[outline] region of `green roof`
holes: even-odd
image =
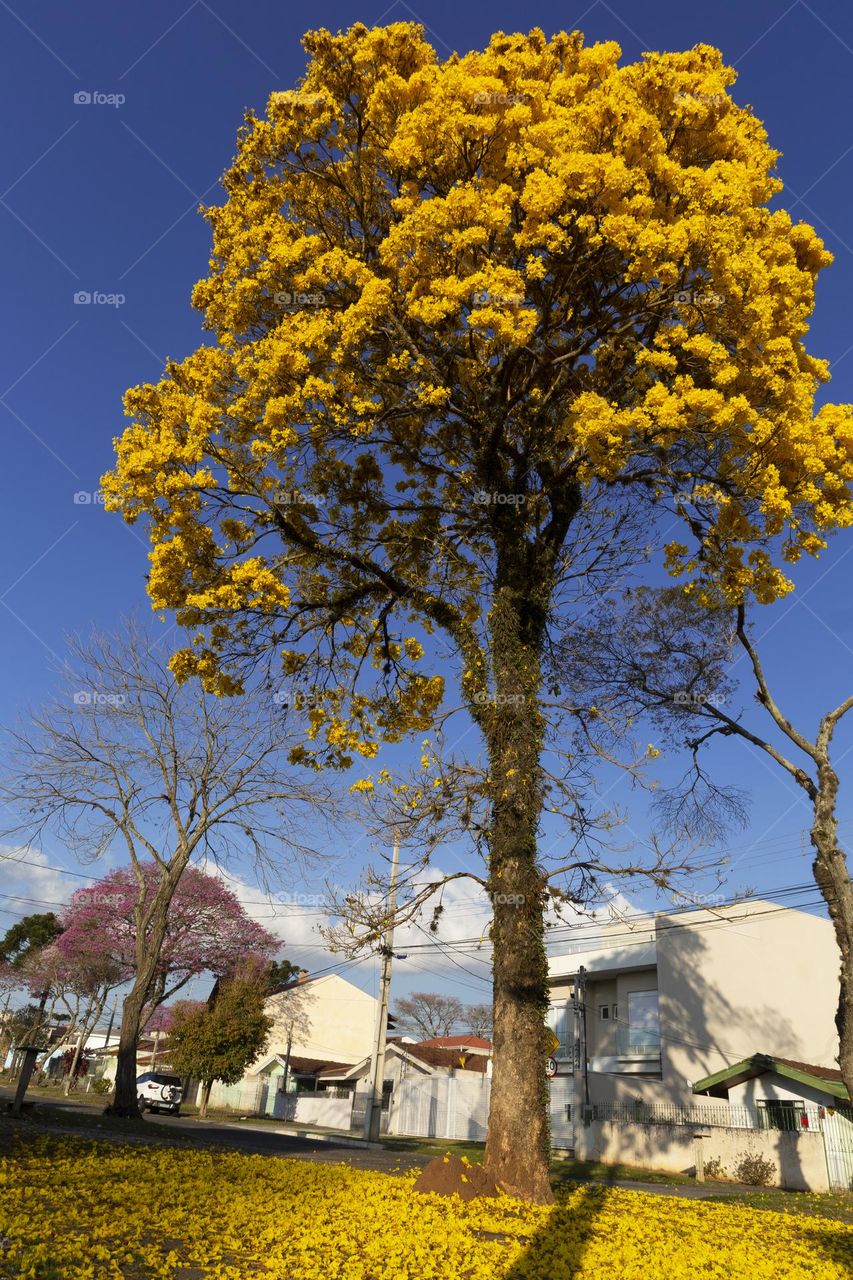
[[[731,1087],[765,1073],[772,1072],[801,1084],[805,1084],[836,1097],[847,1100],[850,1096],[838,1070],[799,1062],[764,1054],[756,1054],[751,1057],[725,1068],[694,1083],[692,1089],[695,1094],[704,1093],[723,1097]]]

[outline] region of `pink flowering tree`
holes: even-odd
[[[207,971],[218,977],[229,975],[245,955],[268,958],[281,947],[281,941],[248,916],[233,891],[217,876],[190,865],[185,871],[170,902],[166,926],[140,1022],[146,1024],[156,1008],[169,999],[191,979]],[[55,947],[67,957],[107,957],[125,973],[125,980],[133,979],[138,948],[150,948],[150,939],[144,931],[139,937],[136,922],[138,891],[136,872],[129,866],[111,872],[95,884],[76,891],[60,921],[64,926]],[[140,866],[145,890],[143,909],[156,893],[160,869],[148,861]]]
[[[81,953],[60,949],[55,942],[34,952],[25,959],[20,970],[21,976],[33,994],[47,993],[49,1004],[45,1021],[49,1026],[55,1014],[64,1016],[65,1027],[57,1047],[76,1042],[78,1051],[92,1033],[100,1018],[110,994],[127,980],[127,969],[107,952],[90,951]]]
[[[142,1028],[153,1029],[158,1009],[191,979],[207,971],[217,978],[229,976],[247,956],[266,966],[282,942],[247,915],[233,891],[219,877],[190,865],[184,870],[169,904],[165,930],[160,940],[154,914],[147,909],[157,894],[161,871],[155,862],[144,862],[137,868],[118,868],[93,885],[77,890],[61,920],[63,930],[55,945],[61,955],[77,962],[106,962],[132,986],[128,998],[136,1010],[135,995],[146,992],[135,1017],[136,1032],[132,1046],[118,1044],[119,1070],[123,1053],[132,1058],[134,1085],[136,1073],[136,1043]],[[145,889],[140,905],[138,873]]]

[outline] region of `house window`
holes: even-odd
[[[610,1016],[610,1005],[599,1005],[599,1018],[602,1020],[609,1020]]]
[[[628,1000],[627,1048],[649,1052],[660,1050],[660,1038],[659,998],[657,990],[629,992]]]
[[[804,1127],[808,1127],[804,1104],[800,1101],[790,1100],[758,1100],[757,1104],[759,1124],[762,1128],[792,1132]]]
[[[557,1059],[566,1059],[572,1057],[572,1043],[573,1033],[571,1025],[570,1004],[566,1002],[550,1006],[546,1019],[547,1023],[559,1041],[559,1045],[554,1055]]]

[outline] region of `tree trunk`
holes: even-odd
[[[139,1115],[137,1100],[137,1046],[141,1028],[142,1015],[147,991],[148,978],[138,976],[123,1005],[118,1046],[114,1098],[109,1109],[110,1113],[119,1117],[131,1118]]]
[[[494,1060],[485,1162],[486,1171],[509,1193],[536,1203],[553,1202],[550,1178],[550,1134],[546,1064],[545,1020],[549,1000],[548,969],[544,943],[544,881],[537,862],[537,833],[542,804],[541,758],[544,732],[539,700],[541,681],[541,650],[547,607],[534,594],[545,587],[540,577],[525,564],[500,575],[490,617],[491,649],[495,701],[481,720],[488,746],[492,792],[489,881],[493,912]]]
[[[212,1088],[213,1080],[202,1082],[202,1088],[201,1099],[199,1109],[199,1117],[203,1119],[207,1117],[208,1104]]]
[[[814,804],[814,820],[811,833],[811,841],[815,851],[813,874],[828,907],[840,953],[840,986],[839,1001],[835,1020],[839,1037],[839,1068],[848,1092],[853,1100],[853,886],[844,853],[838,846],[836,808],[838,778],[825,757],[818,766],[818,786]]]
[[[136,941],[136,974],[131,992],[124,1001],[117,1055],[116,1086],[110,1113],[120,1117],[134,1117],[139,1115],[136,1088],[137,1064],[137,1046],[152,989],[157,980],[158,965],[167,928],[169,907],[190,854],[183,852],[166,868],[149,904],[145,900],[145,886],[141,883],[135,913]]]

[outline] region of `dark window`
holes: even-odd
[[[153,1073],[151,1077],[152,1081],[156,1084],[163,1085],[168,1085],[180,1087],[182,1078],[176,1075],[161,1073]]]
[[[760,1124],[764,1128],[786,1131],[796,1131],[804,1127],[805,1109],[803,1102],[791,1100],[759,1100],[757,1104]]]

